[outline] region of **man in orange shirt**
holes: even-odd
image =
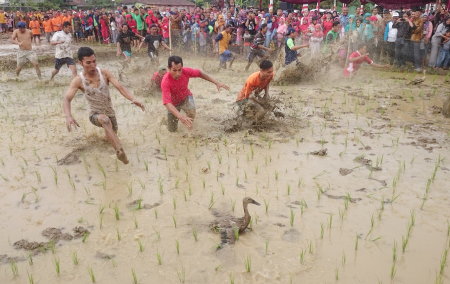
[[[62,27],[62,23],[61,18],[58,16],[57,15],[55,11],[53,14],[53,18],[51,20],[52,25],[53,29],[53,33],[54,32],[60,31]]]
[[[67,21],[70,22],[71,22],[72,17],[65,11],[64,10],[62,17],[63,15],[62,20],[63,23]]]
[[[48,15],[44,16],[43,26],[45,34],[46,39],[50,44],[51,38],[53,34],[52,30],[53,30],[52,22],[49,17]],[[49,16],[51,17],[51,15]]]
[[[260,64],[260,71],[254,73],[249,76],[243,88],[238,95],[237,100],[236,100],[240,110],[242,110],[243,117],[251,117],[256,119],[256,122],[261,121],[269,110],[270,109],[265,108],[264,106],[269,97],[269,85],[273,77],[273,65],[271,61],[267,60],[263,60]],[[258,95],[264,90],[264,95],[262,98]],[[253,94],[252,98],[250,96]]]
[[[40,26],[39,22],[34,15],[32,18],[29,24],[29,28],[31,29],[33,37],[33,42],[36,43],[36,37],[39,41],[39,45],[41,43],[40,34]]]

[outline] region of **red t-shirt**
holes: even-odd
[[[162,79],[159,75],[159,73],[157,70],[153,75],[151,79],[152,82],[155,82],[161,89],[161,85]]]
[[[369,64],[371,64],[374,62],[367,56],[363,57],[365,58],[352,62],[350,62],[348,67],[344,69],[344,77],[348,77],[351,74],[356,72],[359,68],[362,63],[365,62]],[[356,58],[361,56],[361,55],[358,51],[354,51],[349,57],[349,60],[353,58]]]
[[[328,21],[324,20],[323,23],[323,30],[324,38],[332,28],[333,24],[333,20]]]
[[[162,79],[161,86],[162,92],[163,104],[171,103],[175,106],[179,105],[181,102],[189,96],[192,96],[192,94],[188,88],[189,78],[195,78],[200,77],[201,71],[197,69],[188,68],[183,66],[181,76],[177,81],[171,76],[170,72],[167,72]]]

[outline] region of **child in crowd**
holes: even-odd
[[[320,51],[321,45],[322,40],[323,42],[324,35],[321,29],[321,25],[316,23],[314,32],[312,32],[311,37],[309,43],[310,43],[311,55],[312,56],[318,52]]]
[[[199,51],[201,55],[206,55],[206,49],[207,39],[207,35],[203,26],[202,28],[201,26],[200,31],[197,36],[198,37],[199,47]]]
[[[250,34],[248,29],[246,29],[244,33],[243,40],[244,38],[244,56],[247,57],[250,51],[250,47],[252,40],[252,38]]]
[[[441,53],[437,66],[437,68],[441,68],[442,65],[442,69],[446,70],[450,69],[448,68],[448,64],[450,57],[450,31],[446,31],[446,33],[445,35],[447,39],[444,39],[443,37],[442,41],[443,45]]]

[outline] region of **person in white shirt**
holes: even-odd
[[[52,38],[50,44],[56,46],[55,59],[55,68],[52,72],[51,80],[53,80],[54,76],[58,73],[61,67],[65,64],[71,69],[72,73],[72,78],[75,78],[77,76],[75,63],[71,49],[72,34],[71,31],[71,22],[67,21],[63,23],[63,29],[55,33]]]
[[[388,23],[386,27],[384,37],[386,53],[387,53],[390,59],[390,64],[392,65],[394,64],[395,54],[395,43],[397,39],[397,34],[398,30],[397,29],[392,27],[394,23],[398,20],[399,16],[399,12],[393,12],[393,20],[389,22]]]

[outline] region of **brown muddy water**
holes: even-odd
[[[62,98],[70,82],[70,74],[66,69],[59,73],[53,85],[36,80],[34,69],[24,69],[19,81],[12,81],[13,72],[3,72],[0,93],[1,110],[0,187],[0,283],[29,283],[27,273],[33,277],[35,283],[91,283],[90,268],[97,283],[133,283],[133,271],[138,283],[217,283],[283,283],[447,283],[449,269],[444,258],[449,247],[449,122],[439,112],[450,88],[445,76],[428,76],[423,83],[411,86],[406,83],[423,75],[408,73],[380,72],[364,67],[353,81],[344,81],[338,77],[322,78],[316,82],[285,86],[271,86],[271,94],[280,96],[285,119],[273,118],[262,128],[226,133],[222,122],[233,115],[233,104],[249,73],[241,71],[246,63],[238,61],[234,69],[210,74],[230,86],[231,90],[218,92],[215,86],[200,79],[192,79],[190,85],[197,107],[197,116],[192,132],[180,124],[178,133],[169,133],[164,123],[165,111],[160,96],[143,90],[152,73],[143,67],[125,69],[121,81],[144,102],[147,109],[145,113],[128,102],[114,88],[112,95],[119,125],[119,137],[130,160],[128,166],[118,162],[102,131],[89,122],[85,99],[79,93],[72,103],[73,117],[82,125],[75,132],[67,133],[62,107]],[[251,229],[241,234],[236,243],[216,250],[222,236],[209,230],[209,223],[227,214],[243,216],[242,200],[245,196],[254,198],[262,206],[248,205],[252,218]],[[187,59],[184,66],[211,69],[217,61]],[[108,68],[119,76],[117,59],[99,62],[99,67]],[[43,77],[50,77],[51,68],[43,68]],[[246,260],[251,260],[250,273],[246,269]],[[74,264],[72,257],[76,251],[78,264]],[[140,63],[147,61],[141,54]],[[59,261],[59,276],[55,267]],[[142,209],[137,209],[140,198]],[[17,276],[12,272],[17,265]]]

